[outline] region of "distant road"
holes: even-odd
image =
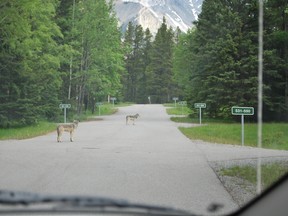
[[[208,162],[253,157],[258,154],[255,149],[249,148],[210,144],[199,141],[192,141],[187,138],[177,129],[177,125],[170,120],[162,105],[134,105],[127,107],[119,108],[118,112],[111,116],[106,116],[100,121],[81,122],[75,134],[75,140],[72,144],[67,133],[63,137],[63,143],[56,143],[56,132],[36,138],[18,141],[14,140],[0,141],[0,189],[23,190],[27,191],[56,194],[93,195],[117,198],[123,198],[132,201],[171,206],[188,210],[205,215],[208,205],[215,202],[224,204],[224,212],[230,211],[238,207],[232,199],[210,167]],[[125,115],[140,113],[140,118],[132,125],[125,125]],[[269,151],[263,150],[264,155],[277,155],[288,156],[286,151]]]

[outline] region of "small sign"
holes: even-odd
[[[199,120],[200,126],[202,123],[202,117],[201,110],[202,108],[206,108],[206,103],[194,103],[194,108],[199,109]]]
[[[60,109],[64,109],[64,123],[66,123],[66,109],[70,109],[71,108],[71,104],[60,104],[59,107]]]
[[[232,107],[231,109],[232,115],[254,115],[254,108],[252,107]]]
[[[194,103],[194,108],[206,108],[206,103]]]
[[[241,134],[242,146],[244,146],[244,116],[247,115],[254,115],[254,108],[252,107],[237,107],[235,106],[231,108],[232,115],[241,115]]]
[[[187,102],[185,101],[181,101],[177,103],[180,105],[183,105],[181,106],[187,105]]]
[[[61,109],[71,108],[71,104],[60,104],[59,107]]]

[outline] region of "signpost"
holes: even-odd
[[[99,117],[101,114],[101,108],[102,102],[96,102],[96,105],[98,108]]]
[[[66,123],[66,109],[69,108],[67,109],[71,108],[71,104],[60,104],[59,107],[60,109],[64,109],[64,123]]]
[[[174,107],[176,107],[176,101],[180,100],[179,99],[178,97],[173,97],[174,103]]]
[[[242,146],[244,146],[244,115],[254,115],[254,108],[252,107],[237,107],[235,106],[231,108],[232,115],[241,115],[241,129],[242,127],[241,134]]]
[[[181,101],[177,103],[180,105],[181,105],[181,113],[183,116],[183,106],[186,106],[187,104],[187,102],[185,101]]]
[[[199,109],[199,118],[200,126],[202,123],[201,110],[202,108],[206,108],[206,103],[194,103],[194,108]]]
[[[115,100],[117,100],[116,97],[111,97],[110,100],[112,100],[113,104],[113,108],[114,106]]]

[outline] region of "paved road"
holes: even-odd
[[[238,207],[225,189],[209,165],[211,161],[238,159],[257,156],[255,149],[211,144],[198,141],[191,141],[180,133],[176,124],[170,121],[164,107],[160,105],[135,105],[121,108],[115,115],[103,117],[102,121],[81,122],[75,134],[75,142],[71,143],[67,133],[63,138],[63,143],[56,143],[56,132],[36,138],[19,141],[13,140],[0,142],[0,185],[2,189],[10,189],[57,194],[72,194],[93,195],[127,199],[132,201],[176,207],[189,210],[196,213],[205,213],[208,205],[215,202],[224,204],[224,212],[230,211]],[[140,117],[134,125],[125,125],[125,115],[139,113]],[[269,151],[263,150],[263,156],[288,156],[287,151]]]

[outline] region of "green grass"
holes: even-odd
[[[184,128],[180,128],[181,132],[191,139],[199,139],[205,141],[216,143],[231,144],[241,145],[241,124],[213,123],[199,127]],[[262,144],[263,148],[275,149],[288,150],[288,124],[282,123],[263,123],[263,140]],[[246,123],[244,128],[245,134],[244,144],[247,146],[257,147],[257,124],[250,124]]]
[[[199,123],[199,119],[198,118],[182,117],[171,117],[170,119],[175,122],[180,123]]]
[[[117,110],[117,106],[116,103],[113,107],[113,104],[105,103],[104,104],[100,106],[100,115],[110,115],[116,113],[118,109]],[[95,115],[99,115],[99,107],[96,107],[95,114]]]
[[[118,107],[122,107],[132,105],[132,103],[119,103],[112,105],[114,104],[104,103],[100,106],[100,113],[99,111],[99,107],[96,107],[94,112],[93,114],[90,110],[85,113],[84,113],[79,116],[75,115],[73,118],[78,120],[83,121],[97,120],[99,116],[111,115],[117,112],[118,111]]]
[[[170,119],[175,122],[180,123],[199,123],[199,117],[193,118],[187,116],[185,117],[171,117]],[[233,120],[230,120],[226,119],[228,120],[212,119],[202,118],[202,124],[211,123],[233,123]]]
[[[2,129],[0,129],[0,140],[13,139],[25,139],[37,136],[46,134],[55,130],[56,129],[56,125],[55,123],[43,122],[40,122],[36,125],[18,128]]]
[[[183,107],[179,105],[176,106],[178,107],[166,107],[168,108],[166,110],[167,114],[172,115],[187,115],[191,114],[191,110],[186,106],[183,106]]]
[[[265,164],[261,166],[261,177],[262,181],[263,189],[265,189],[271,185],[286,173],[288,172],[288,163],[286,162],[275,162],[273,163]],[[219,174],[221,175],[238,177],[239,178],[244,179],[248,181],[254,185],[256,185],[257,178],[256,175],[257,175],[256,168],[251,166],[237,166],[226,169],[224,169],[220,170]]]

